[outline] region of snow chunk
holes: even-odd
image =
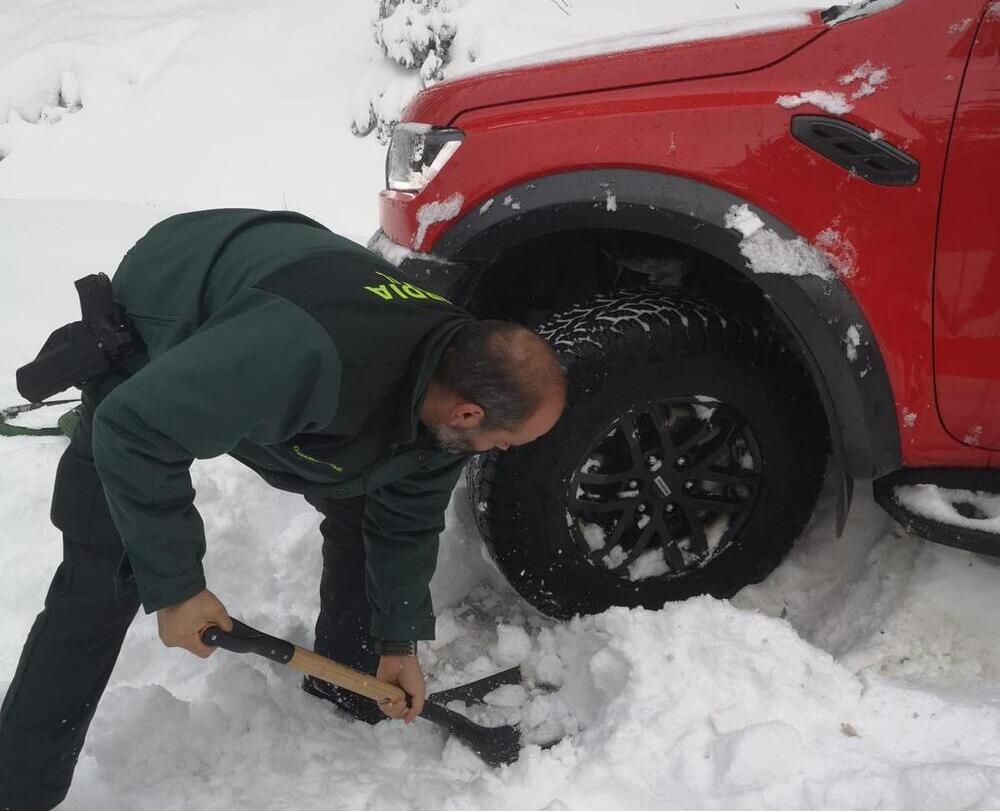
[[[495,200],[491,198],[484,203],[479,209],[480,216],[486,214],[494,204]]]
[[[764,222],[759,216],[750,210],[748,204],[744,204],[738,206],[734,205],[727,212],[724,223],[727,228],[737,230],[746,238],[751,237],[759,231],[764,228]]]
[[[857,88],[850,97],[854,100],[873,94],[878,87],[886,82],[888,78],[888,67],[877,68],[870,62],[866,61],[844,76],[839,77],[838,81],[843,86],[847,86],[855,82],[861,82]]]
[[[502,202],[502,206],[509,207],[513,210],[520,210],[521,206],[520,202],[511,195],[506,195]]]
[[[898,486],[895,490],[895,495],[900,504],[915,514],[952,526],[962,527],[1000,534],[1000,495],[985,492],[943,488],[930,484]],[[968,517],[957,510],[957,505],[968,505],[981,517]]]
[[[839,84],[846,87],[856,82],[860,83],[850,96],[850,101],[845,93],[840,91],[812,90],[802,92],[796,95],[783,95],[778,97],[776,103],[788,110],[808,103],[834,115],[843,115],[853,110],[854,106],[851,102],[873,94],[878,87],[888,80],[888,68],[884,67],[878,68],[866,61],[838,79]]]
[[[506,666],[512,666],[523,662],[531,652],[531,641],[525,630],[519,626],[504,624],[497,627],[498,640],[496,650],[497,659]]]
[[[963,438],[964,443],[977,446],[980,444],[983,431],[983,425],[974,425]]]
[[[435,201],[425,204],[418,209],[416,217],[419,226],[414,238],[413,247],[419,249],[422,245],[428,229],[431,225],[442,222],[446,222],[457,217],[461,209],[464,199],[462,194],[456,192],[444,200]]]
[[[501,686],[482,697],[485,703],[491,706],[505,708],[516,708],[522,706],[528,698],[527,690],[521,685],[508,684]]]
[[[917,413],[904,407],[903,412],[903,420],[905,427],[912,428],[915,424],[917,420]]]
[[[861,324],[853,324],[848,327],[845,337],[846,352],[848,360],[852,363],[856,361],[858,356],[858,349],[861,344]]]
[[[668,573],[669,569],[662,551],[659,548],[648,550],[640,555],[628,568],[629,580],[634,582],[659,576]]]
[[[609,189],[606,192],[606,207],[607,211],[612,212],[617,212],[617,199],[615,194]]]
[[[833,279],[833,273],[825,256],[800,237],[793,239],[784,239],[771,229],[765,227],[761,218],[750,210],[747,204],[730,206],[723,221],[726,227],[740,232],[744,238],[739,245],[740,251],[747,260],[749,267],[756,273],[777,273],[795,276],[814,275],[826,280]]]
[[[969,17],[955,23],[948,28],[948,34],[957,35],[964,33],[971,26],[975,18]]]
[[[405,260],[418,259],[436,262],[441,262],[442,260],[430,254],[422,253],[411,250],[389,238],[384,232],[379,231],[369,242],[367,247],[398,268]]]
[[[581,523],[580,528],[581,533],[584,539],[591,551],[597,551],[605,547],[606,541],[605,531],[600,525],[587,523]]]
[[[788,110],[809,103],[825,111],[835,115],[846,114],[854,108],[848,101],[844,93],[818,90],[813,90],[794,95],[782,95],[777,98],[776,103]]]

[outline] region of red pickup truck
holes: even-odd
[[[1000,1],[878,0],[820,12],[749,19],[733,30],[721,24],[651,33],[488,70],[436,84],[416,96],[393,131],[374,247],[424,284],[482,316],[518,320],[547,334],[565,359],[572,386],[570,406],[557,428],[532,445],[481,457],[471,470],[477,518],[497,563],[522,595],[544,611],[563,616],[616,604],[654,606],[702,592],[724,597],[767,575],[786,553],[812,513],[824,474],[835,482],[841,530],[856,482],[873,483],[876,497],[898,520],[934,539],[983,553],[1000,553],[991,493],[1000,491],[1000,160]],[[922,510],[920,492],[933,492],[945,507]]]

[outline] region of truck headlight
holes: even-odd
[[[396,125],[393,129],[386,160],[386,187],[393,190],[410,191],[420,191],[428,184],[461,145],[464,135],[459,129],[433,128],[427,124],[403,123]]]

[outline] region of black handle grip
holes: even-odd
[[[288,641],[268,635],[248,626],[232,617],[233,629],[230,633],[217,626],[211,626],[202,632],[201,639],[205,645],[218,647],[237,653],[254,653],[286,665],[294,655],[295,646]]]

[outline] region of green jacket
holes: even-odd
[[[327,498],[367,496],[363,525],[373,637],[404,640],[434,638],[434,619],[428,585],[434,570],[444,511],[466,457],[442,451],[416,417],[429,380],[448,341],[472,317],[439,296],[393,278],[395,269],[377,256],[303,216],[289,212],[219,210],[182,214],[159,223],[128,252],[112,279],[115,300],[126,308],[146,348],[124,362],[130,376],[104,397],[93,414],[93,454],[115,524],[119,529],[146,613],[187,599],[206,587],[201,564],[206,542],[189,473],[191,461],[228,454],[255,470],[271,485],[288,491]]]

